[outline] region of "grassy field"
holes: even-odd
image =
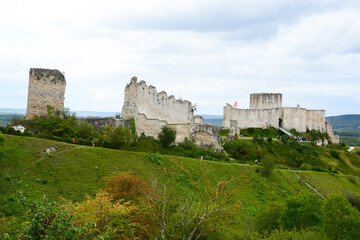
[[[180,199],[187,199],[190,195],[195,202],[197,198],[196,192],[187,175],[180,171],[179,164],[191,174],[194,179],[202,179],[201,160],[172,156],[166,157],[162,166],[150,161],[147,154],[143,153],[97,148],[70,144],[35,138],[4,135],[5,140],[4,144],[5,156],[0,162],[0,214],[14,215],[18,214],[16,209],[17,199],[20,191],[29,198],[41,199],[43,195],[57,201],[60,197],[75,201],[83,201],[87,194],[92,195],[105,184],[99,180],[106,176],[111,176],[115,171],[124,172],[133,171],[145,181],[156,180],[164,184],[167,179],[164,169],[172,169],[176,174],[175,196]],[[209,172],[208,176],[209,182],[213,185],[222,180],[235,179],[232,184],[239,184],[239,188],[230,203],[238,202],[241,207],[237,218],[225,224],[219,234],[223,234],[222,239],[232,239],[235,235],[239,236],[246,227],[249,218],[255,217],[265,204],[272,201],[282,201],[288,197],[304,193],[315,194],[298,179],[291,170],[281,169],[275,169],[270,176],[266,177],[255,170],[260,166],[244,164],[203,161],[205,167]],[[346,175],[322,173],[311,171],[296,171],[299,175],[325,196],[333,192],[348,192],[360,195],[360,177]],[[55,147],[56,151],[48,155],[43,151],[51,147]]]

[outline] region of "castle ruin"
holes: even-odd
[[[29,79],[28,96],[27,109],[25,118],[30,119],[36,116],[47,116],[47,105],[51,105],[55,110],[64,111],[64,98],[66,83],[64,75],[58,70],[45,69],[37,68],[31,68],[29,72]]]
[[[134,117],[136,125],[136,130],[138,135],[143,133],[147,136],[151,136],[157,139],[162,127],[166,125],[176,130],[177,133],[175,142],[178,143],[183,142],[187,138],[194,138],[196,145],[212,146],[217,149],[221,148],[220,139],[212,125],[206,124],[201,117],[194,117],[191,101],[183,100],[176,100],[173,95],[168,96],[166,92],[158,92],[154,86],[147,86],[145,81],[137,82],[137,78],[133,77],[130,82],[125,88],[124,99],[124,104],[122,110],[122,119],[126,121],[133,117]]]
[[[250,95],[250,109],[242,109],[234,108],[232,105],[228,104],[224,107],[223,116],[223,123],[222,127],[225,128],[230,129],[231,134],[240,134],[240,129],[251,128],[262,128],[271,127],[288,129],[295,129],[299,132],[305,132],[307,129],[312,130],[320,130],[320,132],[327,132],[329,135],[333,143],[339,143],[339,137],[333,133],[332,127],[330,123],[326,122],[325,117],[325,110],[308,110],[297,105],[297,107],[282,107],[282,94],[278,93],[256,93]]]

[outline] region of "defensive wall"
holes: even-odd
[[[250,101],[250,109],[244,109],[234,108],[232,105],[228,104],[224,107],[223,116],[223,128],[230,129],[232,134],[239,134],[241,129],[250,128],[260,128],[273,127],[277,128],[281,127],[285,129],[295,129],[300,132],[304,132],[308,129],[320,130],[322,132],[327,132],[334,143],[338,143],[339,141],[338,136],[334,135],[331,124],[325,121],[325,110],[310,110],[302,108],[298,105],[297,107],[282,107],[282,95],[278,93],[273,94],[269,93],[265,94],[261,93],[251,94]],[[263,109],[259,109],[259,107],[263,107]]]
[[[217,141],[218,136],[215,130],[213,131],[208,130],[214,126],[208,126],[209,129],[203,130],[196,126],[205,124],[194,120],[193,111],[191,102],[184,100],[176,100],[174,96],[168,96],[165,91],[158,92],[154,86],[147,86],[145,81],[138,82],[136,77],[133,77],[130,82],[125,88],[124,97],[124,104],[122,110],[122,120],[128,120],[133,116],[135,120],[137,134],[139,135],[143,133],[147,136],[151,136],[157,139],[162,127],[166,125],[175,129],[177,132],[175,143],[183,142],[186,138],[190,139],[192,136],[195,140],[195,143],[199,145],[211,145],[210,142],[217,144],[212,146],[218,149],[221,148],[220,141]],[[207,140],[197,136],[201,134],[205,134],[207,132]],[[197,128],[196,132],[194,129]]]
[[[29,79],[28,96],[27,109],[25,118],[30,119],[36,116],[47,116],[47,105],[50,105],[56,110],[64,111],[64,97],[66,85],[66,81],[64,75],[58,70],[35,68],[31,68],[29,72]]]

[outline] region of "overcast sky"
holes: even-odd
[[[67,84],[64,104],[73,111],[78,110],[106,111],[121,112],[125,87],[133,75],[153,86],[159,91],[165,90],[170,95],[197,103],[199,114],[222,114],[223,105],[237,101],[239,108],[249,108],[250,93],[271,92],[283,94],[283,106],[294,107],[298,104],[309,109],[325,109],[328,116],[355,113],[360,115],[360,0],[223,0],[219,1],[187,0],[155,1],[151,0],[111,1],[66,1],[34,1],[0,0],[0,108],[26,108],[29,68],[43,68],[58,69],[65,73]]]

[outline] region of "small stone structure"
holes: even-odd
[[[198,118],[193,116],[193,111],[191,102],[184,100],[176,100],[173,95],[168,96],[166,92],[158,92],[154,86],[147,86],[145,81],[137,82],[137,78],[133,77],[130,82],[125,88],[124,99],[124,104],[122,110],[122,120],[127,121],[133,116],[135,120],[137,134],[139,135],[143,133],[147,136],[151,136],[157,139],[162,127],[166,125],[175,129],[177,132],[175,143],[183,142],[187,137],[189,140],[192,136],[195,140],[195,144],[202,145],[212,146],[217,149],[221,148],[220,140],[213,126],[206,124]],[[207,136],[207,137],[200,136],[202,135]]]
[[[228,104],[224,107],[223,118],[223,128],[230,129],[231,134],[239,134],[240,129],[249,128],[265,128],[270,126],[277,128],[281,127],[285,129],[295,129],[300,132],[304,132],[308,129],[311,130],[313,129],[328,133],[333,143],[339,143],[339,137],[333,133],[332,127],[330,123],[326,122],[325,117],[325,110],[308,110],[297,105],[297,107],[282,107],[282,94],[278,93],[257,93],[255,94],[251,94],[250,101],[250,109],[242,109],[234,108],[232,105]]]
[[[56,110],[64,111],[64,98],[66,83],[64,75],[58,70],[45,69],[37,68],[31,68],[29,72],[29,82],[28,95],[27,110],[25,118],[30,119],[36,116],[47,116],[47,105],[50,105]]]

